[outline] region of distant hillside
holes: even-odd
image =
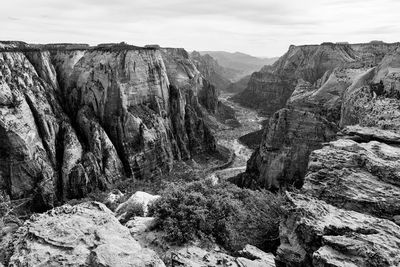
[[[232,81],[234,81],[239,71],[227,68],[226,68],[218,64],[218,63],[214,58],[207,54],[203,55],[196,51],[193,51],[190,55],[190,59],[192,60],[196,67],[208,81],[212,84],[219,90],[224,90],[231,85]]]
[[[252,56],[244,53],[238,52],[233,53],[222,51],[200,51],[200,54],[204,55],[207,54],[211,56],[218,61],[218,64],[224,67],[237,70],[238,72],[236,79],[237,81],[245,76],[249,75],[256,71],[259,71],[263,66],[272,64],[280,57],[268,58],[261,58]]]
[[[251,75],[246,75],[248,76],[245,76],[239,80],[235,82],[230,84],[225,90],[226,92],[231,93],[239,93],[243,91],[247,88],[248,83],[251,77]]]

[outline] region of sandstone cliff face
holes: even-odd
[[[263,142],[248,162],[246,173],[236,179],[240,185],[265,187],[273,190],[290,186],[301,187],[306,170],[309,155],[313,150],[321,148],[323,143],[336,139],[336,133],[343,127],[347,125],[359,124],[363,126],[376,126],[380,128],[397,132],[399,115],[397,108],[399,105],[397,97],[398,61],[398,45],[386,45],[381,53],[387,53],[379,64],[371,67],[371,58],[377,58],[379,49],[371,50],[370,45],[358,51],[349,46],[329,45],[302,47],[298,48],[292,47],[287,54],[274,65],[279,67],[276,72],[288,76],[300,76],[285,108],[277,112],[271,119],[269,124],[264,130]],[[384,95],[377,96],[371,90],[369,84],[382,81],[385,91]],[[297,65],[295,60],[300,58]]]
[[[170,169],[174,159],[188,159],[194,154],[215,149],[215,140],[202,118],[204,109],[215,114],[217,106],[217,96],[215,88],[206,81],[190,60],[187,52],[182,49],[144,49],[128,46],[118,46],[90,48],[75,47],[41,46],[41,50],[23,43],[4,42],[0,54],[0,190],[5,191],[13,199],[34,197],[37,209],[46,209],[67,198],[78,198],[97,188],[104,189],[116,181],[127,176],[143,179]]]
[[[282,189],[288,186],[293,186],[298,188],[302,186],[302,177],[304,177],[308,161],[308,157],[311,151],[321,147],[321,143],[326,142],[333,139],[336,134],[337,127],[322,117],[313,113],[305,111],[290,109],[282,109],[270,119],[269,128],[264,133],[261,145],[251,157],[248,162],[246,172],[238,181],[239,185],[254,188],[260,187],[275,190]]]
[[[270,66],[258,72],[253,73],[248,82],[245,90],[231,98],[242,105],[256,109],[265,116],[271,116],[276,111],[284,107],[287,100],[290,96],[295,86],[295,80],[288,77],[284,77],[276,74],[270,71]]]

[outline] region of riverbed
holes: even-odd
[[[261,124],[266,118],[261,116],[254,110],[242,106],[228,99],[233,95],[231,94],[221,94],[219,98],[220,101],[234,110],[236,118],[241,125],[238,127],[226,127],[219,130],[215,133],[218,144],[228,148],[234,150],[236,156],[232,164],[229,168],[217,171],[212,173],[221,179],[227,178],[235,175],[245,170],[247,161],[253,152],[253,150],[244,145],[239,142],[238,138],[249,133],[257,131],[263,128]]]

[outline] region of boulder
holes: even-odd
[[[106,206],[97,202],[87,202],[75,206],[65,205],[41,214],[34,215],[17,231],[14,244],[15,249],[10,261],[10,266],[116,266],[165,266],[155,252],[149,249],[142,248],[138,242],[131,237],[127,228],[121,225]]]
[[[152,195],[142,191],[138,191],[132,195],[128,200],[120,204],[115,211],[117,219],[123,222],[127,222],[131,217],[136,216],[146,216],[148,212],[149,205],[160,197],[159,195]]]

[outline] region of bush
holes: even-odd
[[[165,232],[167,241],[180,245],[189,241],[198,239],[215,241],[226,249],[232,251],[240,250],[245,244],[250,244],[267,251],[274,251],[279,244],[278,231],[280,217],[283,212],[283,198],[266,191],[252,191],[248,189],[242,189],[230,183],[219,184],[214,186],[208,181],[197,181],[182,185],[172,184],[161,193],[162,197],[151,206],[150,211],[156,218],[156,227]]]

